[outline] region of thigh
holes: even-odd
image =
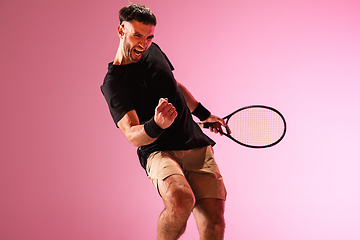
[[[213,174],[207,173],[187,172],[186,177],[195,195],[196,199],[196,200],[207,199],[215,199],[226,200],[227,194],[226,188],[222,177],[217,177]]]
[[[169,176],[176,175],[180,175],[184,176],[183,170],[182,170],[180,166],[175,160],[170,152],[164,151],[158,151],[151,154],[148,159],[146,169],[147,174],[152,183],[157,189],[160,194],[160,190],[158,184],[159,182],[163,182],[163,180],[168,178]]]
[[[197,151],[193,151],[192,155],[185,160],[184,166],[184,170],[185,176],[193,190],[194,193],[197,200],[210,198],[226,200],[226,196],[227,194],[223,179],[221,175],[220,171],[215,161],[212,148],[213,147],[209,146],[204,148],[198,149]]]

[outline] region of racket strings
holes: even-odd
[[[279,140],[282,136],[284,132],[284,122],[280,115],[273,111],[265,108],[249,108],[238,112],[231,117],[228,122],[228,126],[230,127],[232,133],[231,136],[240,142],[247,145],[256,146],[266,146],[271,144]]]

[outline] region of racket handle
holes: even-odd
[[[204,122],[206,123],[199,123],[199,126],[203,128],[208,128],[213,124],[215,123]]]
[[[199,127],[203,128],[207,128],[207,129],[213,125],[217,124],[219,122],[206,122],[204,123],[198,123]]]
[[[213,125],[216,124],[218,124],[218,122],[207,122],[203,123],[196,123],[200,126],[198,127],[204,128],[208,128]],[[225,127],[227,134],[229,134],[230,136],[231,132],[231,131],[229,127],[227,126],[225,126]]]

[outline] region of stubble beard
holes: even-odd
[[[127,38],[125,38],[124,41],[124,55],[128,62],[131,63],[135,63],[139,62],[142,58],[142,56],[138,59],[134,59],[132,56],[133,51],[134,47],[132,49],[131,46],[127,40]]]

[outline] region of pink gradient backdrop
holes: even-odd
[[[227,139],[211,135],[217,142],[215,152],[228,188],[226,240],[360,240],[360,149],[359,145],[360,127],[360,27],[360,1],[306,0],[253,1],[237,0],[208,1],[192,0],[175,1],[145,0],[136,2],[149,6],[159,18],[155,40],[167,54],[176,68],[175,75],[201,102],[216,114],[222,116],[241,106],[252,104],[263,104],[275,107],[285,115],[288,123],[288,132],[283,142],[275,147],[264,150],[254,150],[238,146]],[[0,157],[0,240],[86,240],[155,239],[157,219],[163,204],[138,163],[135,150],[115,127],[99,89],[106,71],[107,63],[113,60],[118,42],[116,31],[118,10],[128,1],[89,1],[1,0],[0,5],[1,32],[0,57],[1,150]],[[186,234],[180,239],[189,240],[198,239],[195,223],[191,217]]]

